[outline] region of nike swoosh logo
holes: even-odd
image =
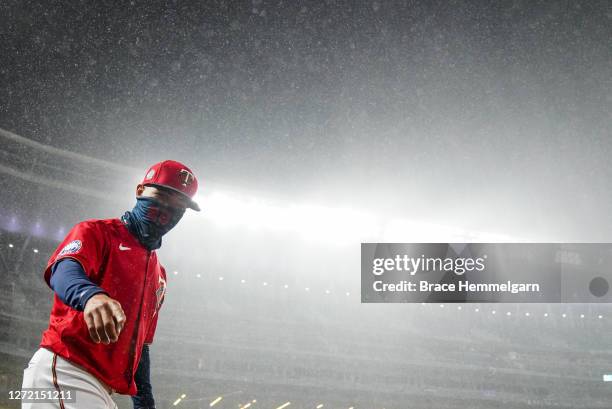
[[[121,244],[123,243],[120,243],[119,248],[119,250],[125,251],[126,250],[131,250],[131,248],[127,247],[125,247]]]

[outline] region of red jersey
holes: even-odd
[[[141,355],[143,344],[152,342],[157,323],[158,313],[164,298],[166,287],[166,272],[159,263],[155,251],[148,251],[119,219],[87,220],[78,224],[71,230],[49,260],[43,277],[49,285],[52,264],[63,258],[72,258],[80,263],[89,279],[121,304],[127,319],[116,343],[106,344],[92,342],[82,312],[65,305],[55,293],[48,328],[43,334],[40,346],[47,348],[73,363],[82,367],[118,393],[133,395],[137,393],[134,377]]]

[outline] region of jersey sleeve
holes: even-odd
[[[147,344],[152,344],[157,325],[160,310],[163,303],[165,297],[166,287],[166,272],[164,268],[160,266],[161,268],[162,280],[159,281],[162,285],[162,289],[160,293],[160,299],[157,301],[156,312],[153,317],[147,332],[144,343]]]
[[[99,224],[94,221],[84,221],[74,226],[61,243],[49,259],[44,274],[45,281],[49,285],[53,265],[58,261],[67,258],[73,259],[80,263],[86,275],[95,283],[99,282],[102,267],[109,251],[104,232],[101,229]]]

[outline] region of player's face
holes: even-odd
[[[147,186],[141,187],[140,185],[137,190],[137,194],[144,197],[151,197],[156,199],[163,205],[183,210],[187,209],[187,201],[185,197],[178,192],[174,192],[170,190],[161,189],[151,186]]]

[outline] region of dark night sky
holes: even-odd
[[[299,1],[39,2],[12,0],[0,4],[0,127],[60,148],[139,167],[169,155],[187,161],[211,180],[299,197],[308,195],[381,208],[384,203],[413,216],[469,212],[483,218],[482,223],[504,229],[500,214],[512,220],[582,233],[584,229],[612,221],[609,191],[611,142],[611,9],[606,1],[414,2]]]

